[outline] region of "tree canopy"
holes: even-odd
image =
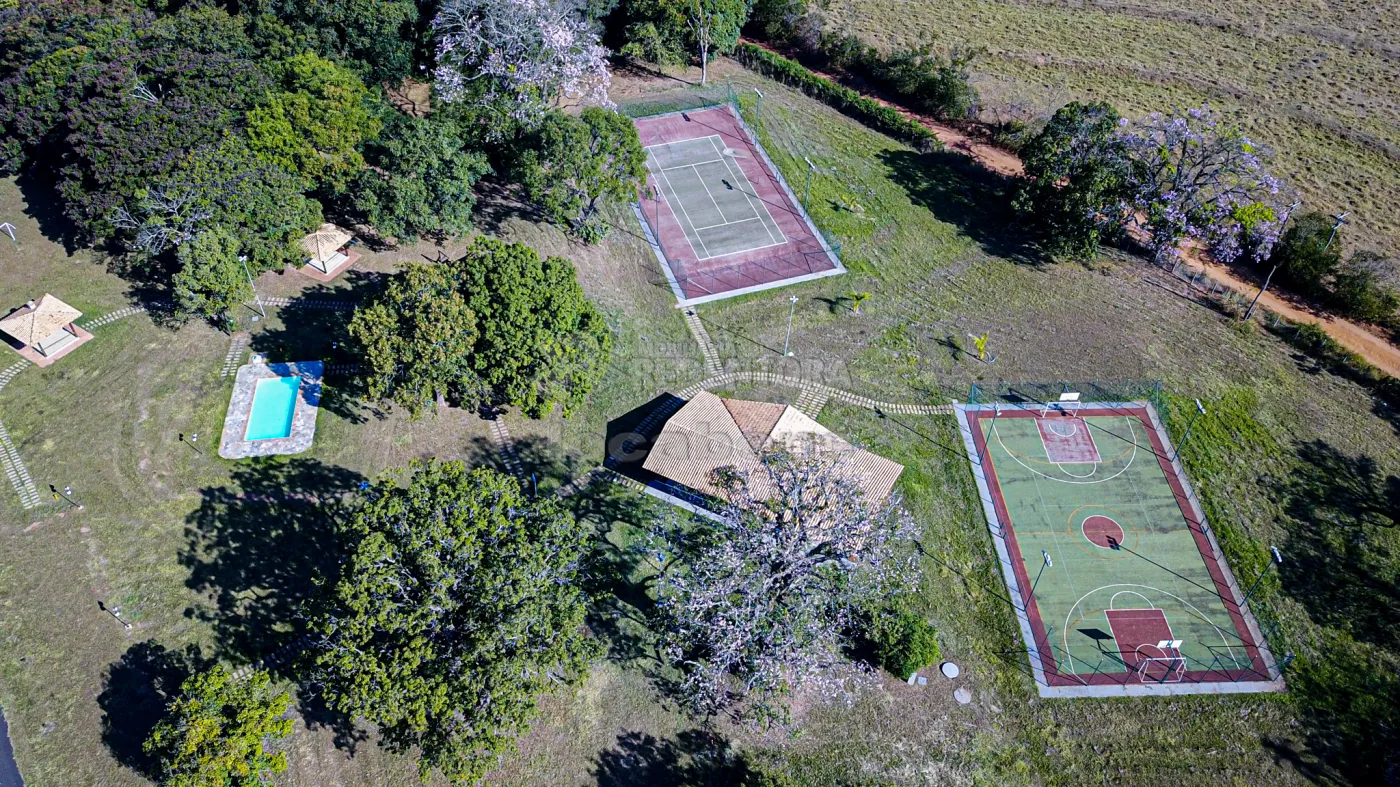
[[[459,259],[428,265],[415,265],[392,277],[383,291],[358,308],[349,329],[363,349],[365,374],[371,395],[390,400],[416,414],[437,395],[462,406],[510,404],[534,419],[547,415],[557,403],[567,416],[587,395],[607,365],[613,336],[595,306],[587,300],[569,261],[556,257],[542,258],[529,247],[483,236],[476,239]]]
[[[622,10],[627,22],[623,52],[657,64],[678,64],[693,59],[702,66],[702,85],[708,81],[708,63],[715,55],[731,53],[737,45],[741,29],[748,20],[752,3],[748,0],[623,0]]]
[[[249,111],[247,118],[250,146],[262,159],[319,186],[335,191],[342,190],[348,180],[365,166],[358,148],[364,140],[373,138],[379,132],[380,120],[369,113],[366,105],[367,91],[359,77],[345,67],[311,53],[303,53],[280,63],[276,70],[280,90],[270,93],[261,105]]]
[[[866,608],[900,590],[907,590],[916,578],[917,562],[912,549],[914,523],[895,498],[874,506],[855,483],[837,469],[838,459],[778,453],[761,456],[761,469],[747,474],[728,469],[719,477],[729,501],[719,508],[719,522],[695,524],[672,517],[657,520],[651,531],[653,553],[662,570],[658,584],[658,624],[669,660],[684,672],[680,691],[694,708],[710,714],[729,707],[763,719],[783,716],[786,695],[793,687],[810,682],[834,694],[852,674],[842,652]]]
[[[542,258],[530,247],[483,236],[476,239],[457,263],[462,271],[462,291],[481,331],[472,358],[473,368],[492,391],[496,402],[514,405],[530,418],[544,417],[558,404],[566,417],[581,404],[606,369],[612,346],[612,333],[596,306],[587,299],[571,262],[559,257]]]
[[[380,235],[411,243],[424,235],[441,238],[459,235],[470,229],[472,213],[476,203],[475,184],[491,170],[486,155],[474,149],[458,125],[451,120],[434,117],[419,119],[396,113],[389,118],[381,137],[366,146],[366,155],[371,167],[361,172],[354,189],[352,203]]]
[[[316,675],[332,708],[374,724],[387,744],[398,752],[418,748],[422,774],[439,769],[454,783],[474,783],[508,750],[536,713],[536,698],[558,685],[580,679],[596,649],[584,632],[585,603],[575,578],[585,538],[581,527],[553,497],[529,498],[514,478],[490,469],[468,470],[461,462],[412,463],[405,474],[381,476],[365,494],[365,503],[344,528],[351,545],[340,576],[312,617]]]
[[[1073,102],[1058,110],[1044,129],[1019,152],[1026,172],[1015,199],[1015,207],[1043,236],[1050,252],[1083,259],[1094,256],[1103,237],[1120,231],[1130,163],[1120,133],[1120,116],[1108,103],[1084,104]]]
[[[1279,276],[1303,293],[1315,297],[1326,295],[1325,284],[1342,261],[1341,246],[1334,237],[1335,220],[1324,213],[1313,211],[1294,215],[1269,258],[1269,262],[1278,266]]]
[[[607,233],[598,211],[601,202],[632,200],[646,177],[646,156],[633,121],[618,112],[591,106],[576,117],[559,112],[551,113],[537,134],[535,143],[521,156],[520,177],[529,197],[540,205],[551,220],[569,228],[572,233],[586,241],[596,241]]]
[[[293,730],[293,720],[283,717],[291,702],[287,692],[272,693],[267,673],[255,672],[241,681],[235,680],[224,667],[217,665],[184,681],[165,718],[154,729],[144,745],[145,751],[158,759],[162,785],[173,787],[258,787],[267,783],[268,776],[286,770],[285,753],[268,751],[268,742],[288,736]]]
[[[172,279],[172,289],[175,293],[177,313],[187,316],[198,316],[210,319],[228,317],[234,307],[251,299],[254,293],[238,256],[239,242],[226,228],[215,226],[200,233],[192,240],[179,247],[177,257],[181,267]]]
[[[442,101],[497,105],[521,122],[532,126],[541,120],[549,104],[560,98],[579,99],[595,104],[608,104],[607,89],[610,80],[606,49],[601,46],[591,20],[584,13],[585,7],[574,0],[444,0],[431,24],[437,41],[434,87]]]
[[[454,401],[477,401],[482,397],[481,384],[470,359],[479,335],[475,318],[458,288],[460,278],[454,266],[414,263],[392,278],[382,294],[356,310],[348,331],[364,348],[363,365],[367,370],[368,394],[374,398],[390,400],[415,415],[438,397]]]

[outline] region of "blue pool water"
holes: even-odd
[[[272,378],[259,381],[255,388],[245,437],[246,441],[285,438],[290,435],[301,381],[301,376]]]

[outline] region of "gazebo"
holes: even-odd
[[[50,294],[46,293],[36,301],[31,301],[0,320],[0,330],[20,343],[20,347],[15,348],[22,356],[39,366],[47,366],[93,337],[90,333],[73,324],[83,313]]]
[[[307,275],[320,281],[329,281],[360,258],[359,253],[345,248],[352,239],[354,234],[334,224],[325,223],[303,239],[302,246],[307,255],[306,264],[300,270]]]

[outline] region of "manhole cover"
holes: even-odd
[[[971,692],[966,688],[959,688],[954,691],[954,699],[960,704],[970,704],[972,700]]]
[[[952,679],[957,678],[960,674],[960,668],[954,662],[944,662],[940,667],[942,674],[947,678]]]

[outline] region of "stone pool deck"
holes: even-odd
[[[324,366],[321,360],[283,363],[258,363],[241,366],[238,370],[224,425],[219,451],[220,456],[230,459],[239,459],[263,456],[300,453],[310,449],[314,439]],[[261,380],[295,376],[302,377],[297,397],[290,436],[284,438],[253,440],[244,440],[256,386]]]

